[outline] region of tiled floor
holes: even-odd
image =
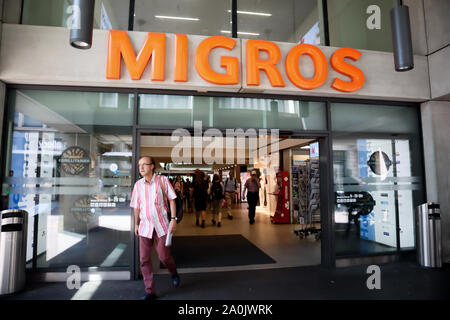
[[[301,239],[293,232],[299,225],[287,224],[272,224],[270,221],[270,212],[262,207],[257,207],[256,220],[255,224],[249,225],[248,216],[247,203],[242,203],[239,208],[237,204],[233,210],[233,219],[230,221],[224,211],[222,222],[222,227],[215,226],[211,223],[212,215],[208,209],[207,214],[206,227],[203,229],[195,225],[195,213],[188,213],[185,211],[183,220],[177,227],[176,236],[239,234],[242,235],[276,261],[276,264],[251,265],[244,266],[203,268],[186,268],[178,270],[181,273],[223,271],[250,270],[305,266],[318,265],[321,263],[321,255],[320,240],[316,241],[314,236],[311,236],[306,239]],[[159,273],[166,273],[166,270],[160,270]]]

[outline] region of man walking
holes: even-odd
[[[235,194],[237,190],[238,186],[236,179],[235,180],[233,171],[230,171],[229,176],[226,181],[225,184],[225,195],[226,205],[228,217],[231,220],[233,217],[231,211],[232,204],[234,199],[235,199]]]
[[[249,212],[248,217],[249,215],[249,223],[254,225],[255,219],[256,208],[259,198],[259,190],[261,186],[255,170],[254,169],[251,173],[251,177],[246,181],[244,188],[244,195],[247,190],[248,190],[247,197]]]
[[[157,298],[155,291],[153,279],[153,271],[151,258],[153,244],[155,247],[161,262],[167,267],[172,276],[173,286],[178,287],[180,283],[180,278],[177,272],[176,266],[170,251],[170,247],[165,246],[166,238],[169,233],[172,234],[176,231],[176,206],[175,202],[176,194],[172,186],[166,177],[155,174],[155,163],[153,157],[145,156],[140,158],[138,163],[140,175],[144,177],[136,182],[133,189],[130,205],[134,210],[134,215],[135,235],[139,237],[140,257],[141,269],[144,280],[146,294],[141,298],[144,300],[153,300]],[[167,213],[167,206],[166,197],[170,202],[170,211],[172,216],[169,224]]]

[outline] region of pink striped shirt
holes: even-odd
[[[176,198],[176,194],[167,177],[154,174],[150,182],[146,182],[145,177],[137,181],[134,186],[129,207],[140,209],[140,214],[139,235],[151,239],[153,234],[153,230],[156,230],[158,237],[162,237],[168,233],[168,229],[169,221],[167,217],[167,212],[168,208],[163,196],[162,192],[166,192],[166,196],[168,200],[172,200]],[[162,188],[159,186],[162,182]]]

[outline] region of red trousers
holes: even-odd
[[[176,266],[173,258],[170,252],[170,247],[165,247],[166,235],[159,238],[158,237],[155,231],[154,231],[151,239],[144,237],[139,236],[141,272],[143,276],[145,287],[145,291],[150,294],[155,293],[153,277],[153,270],[151,258],[153,245],[155,244],[155,248],[159,257],[160,261],[167,267],[169,272],[173,275],[173,274],[177,273]]]

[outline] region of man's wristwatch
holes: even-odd
[[[172,220],[178,221],[178,218],[176,217],[171,217],[171,221]]]

